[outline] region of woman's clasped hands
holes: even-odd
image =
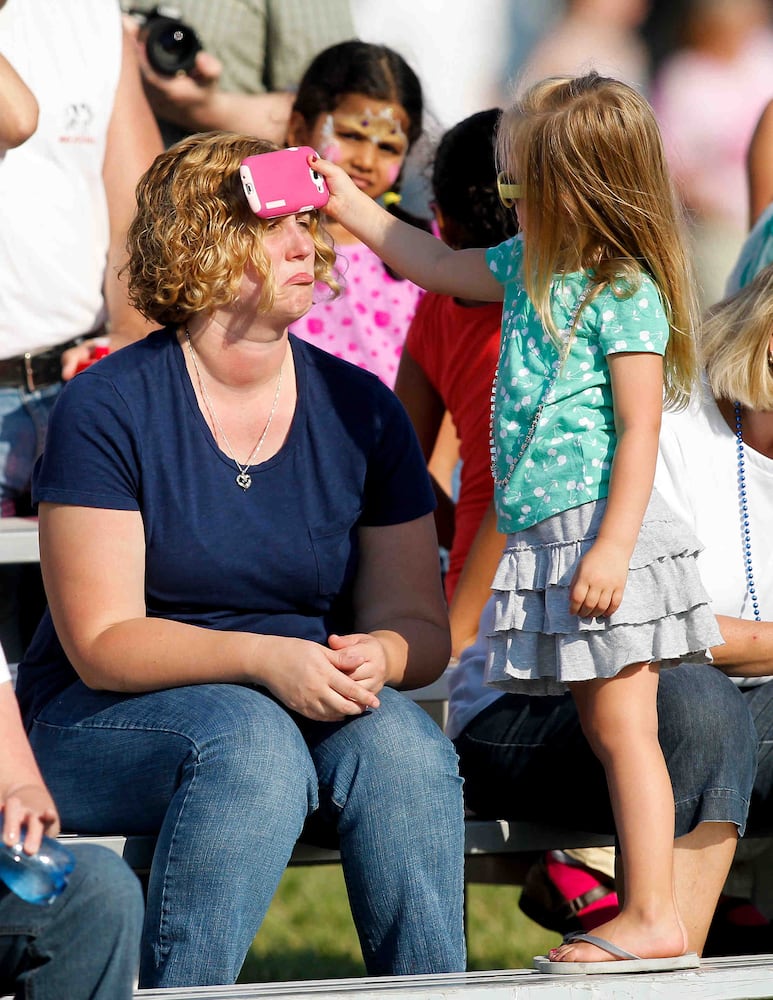
[[[380,704],[377,694],[386,683],[387,669],[385,652],[382,643],[376,637],[363,633],[342,636],[330,635],[328,647],[308,640],[290,638],[282,639],[279,655],[271,658],[271,667],[266,668],[261,682],[277,698],[291,710],[312,720],[330,722],[361,714],[368,709],[377,709]]]

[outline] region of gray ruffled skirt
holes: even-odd
[[[696,557],[703,547],[687,526],[675,516],[662,498],[653,491],[630,563],[625,591],[619,609],[607,618],[582,619],[569,613],[569,588],[578,562],[595,540],[607,504],[603,499],[563,512],[509,537],[492,585],[495,607],[493,630],[489,635],[486,683],[508,691],[547,695],[565,693],[567,682],[612,677],[629,664],[658,661],[662,667],[676,666],[679,662],[711,663],[709,648],[723,641],[698,574]]]

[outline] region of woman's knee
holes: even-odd
[[[260,691],[236,685],[204,685],[197,689],[184,689],[193,692],[196,710],[186,726],[186,735],[191,745],[190,761],[196,769],[198,781],[205,776],[223,785],[273,787],[286,797],[294,789],[303,790],[309,798],[314,798],[315,771],[305,742],[296,723],[285,708]]]
[[[706,751],[711,755],[739,754],[753,758],[756,745],[756,735],[752,716],[739,689],[721,672],[707,665],[684,664],[679,667],[661,672],[658,696],[658,718],[661,743],[677,752],[681,746],[693,747],[696,758]]]
[[[86,912],[95,914],[95,931],[104,935],[110,927],[136,929],[137,939],[142,925],[144,910],[144,899],[140,881],[124,860],[114,852],[102,846],[90,844],[75,844],[72,848],[76,863],[70,879],[70,887],[77,900],[77,905]]]
[[[80,831],[136,833],[157,832],[170,816],[170,807],[202,816],[209,812],[254,816],[257,807],[292,814],[298,827],[318,803],[316,771],[295,718],[263,692],[239,685],[206,684],[152,692],[137,696],[100,697],[76,684],[42,714],[33,727],[31,741],[42,762],[45,778],[59,804],[64,827]]]
[[[362,727],[359,733],[360,751],[387,767],[394,762],[397,766],[408,768],[424,766],[430,772],[458,772],[458,759],[453,745],[430,716],[413,701],[403,694],[392,689],[384,689],[380,694],[381,708],[372,714],[371,725]]]
[[[384,689],[380,694],[381,708],[348,724],[312,748],[321,786],[330,788],[334,799],[342,806],[356,786],[369,787],[374,800],[399,797],[401,801],[416,801],[422,809],[440,805],[440,800],[461,803],[461,782],[455,748],[433,720],[411,700],[394,690]]]
[[[711,666],[684,665],[663,672],[658,696],[659,736],[671,778],[677,810],[677,833],[684,833],[701,821],[732,822],[743,830],[757,764],[757,737],[751,713],[741,692],[728,678]]]

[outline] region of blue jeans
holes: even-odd
[[[235,980],[307,819],[312,813],[317,834],[340,843],[343,871],[367,970],[372,976],[464,971],[465,963],[463,924],[463,813],[461,787],[454,747],[420,708],[391,688],[380,692],[381,708],[341,723],[316,723],[294,715],[262,691],[236,685],[206,684],[129,696],[88,690],[79,680],[54,699],[31,725],[30,740],[50,790],[61,807],[63,828],[86,832],[158,833],[158,840],[149,883],[139,985],[147,987],[229,984]]]
[[[50,414],[56,399],[62,387],[62,382],[31,392],[23,388],[7,387],[0,388],[0,502],[7,511],[17,498],[29,493],[32,470],[37,457],[42,453]]]
[[[757,686],[741,689],[742,695],[753,720],[757,736],[757,769],[752,794],[749,816],[749,831],[758,834],[773,835],[773,682],[768,682]]]
[[[34,463],[43,450],[49,416],[62,385],[58,383],[30,393],[26,389],[0,387],[0,517],[27,513],[29,491]],[[21,659],[25,642],[20,626],[23,601],[20,597],[20,591],[25,585],[23,581],[30,576],[30,567],[7,565],[0,567],[0,642],[10,663]]]
[[[545,697],[506,693],[480,712],[455,739],[468,807],[481,816],[549,822],[591,832],[612,832],[614,828],[604,771],[583,736],[571,695]],[[685,664],[661,671],[658,696],[659,737],[673,785],[676,810],[676,836],[683,836],[703,821],[734,822],[743,833],[757,768],[758,737],[748,697],[719,671],[710,666]],[[771,692],[758,694],[758,722],[768,730],[768,761],[759,794],[771,803],[773,771],[773,684],[767,685]]]
[[[131,1000],[137,968],[143,915],[143,898],[139,881],[120,857],[107,849],[91,845],[77,845],[72,849],[76,857],[76,865],[66,889],[51,905],[36,905],[24,902],[4,887],[0,887],[0,994],[10,990],[15,996],[51,1000]]]

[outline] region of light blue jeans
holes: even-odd
[[[61,805],[63,828],[85,832],[159,833],[150,877],[139,983],[145,988],[234,983],[303,827],[311,813],[318,832],[339,842],[349,899],[368,973],[376,976],[464,971],[465,963],[463,924],[463,812],[461,786],[454,747],[420,708],[394,690],[383,689],[379,709],[339,724],[315,723],[294,715],[261,691],[237,685],[207,684],[130,696],[88,690],[79,680],[51,702],[31,726],[30,740],[52,794]]]
[[[25,903],[2,885],[0,889],[0,993],[9,992],[36,1000],[130,1000],[137,971],[143,915],[143,897],[139,881],[120,857],[107,849],[92,845],[76,845],[72,850],[76,857],[76,866],[63,893],[50,906]]]

